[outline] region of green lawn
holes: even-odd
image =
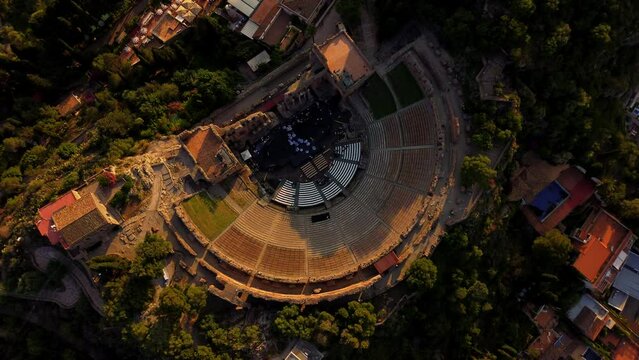
[[[402,107],[404,107],[416,102],[424,98],[424,95],[419,85],[408,69],[405,64],[401,63],[388,73],[388,79]]]
[[[238,214],[222,200],[212,199],[205,193],[199,193],[181,204],[193,222],[208,239],[213,240],[218,236],[237,218]]]
[[[373,76],[369,78],[362,91],[372,111],[375,118],[378,119],[382,118],[393,113],[397,110],[392,94],[384,81],[375,73]]]

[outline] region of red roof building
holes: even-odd
[[[183,147],[196,163],[203,176],[207,181],[215,183],[219,182],[241,169],[241,165],[230,149],[226,144],[220,135],[218,129],[211,126],[203,126],[195,129],[183,132],[180,136],[184,146]]]
[[[634,234],[614,217],[602,208],[591,213],[581,228],[576,230],[572,237],[579,241],[576,247],[579,252],[579,256],[573,265],[588,281],[597,292],[603,292],[610,287],[621,268],[635,240]]]
[[[580,299],[579,302],[569,309],[567,313],[568,318],[574,323],[576,327],[580,329],[586,337],[592,341],[595,341],[605,326],[610,329],[614,327],[615,323],[610,316],[608,310],[591,296],[585,293]]]
[[[562,221],[577,207],[583,204],[592,197],[595,191],[595,182],[586,176],[584,171],[577,167],[570,167],[560,173],[559,177],[548,185],[542,190],[530,201],[526,201],[522,208],[522,211],[529,222],[535,229],[538,233],[543,234],[554,228]]]
[[[391,251],[391,252],[377,261],[374,265],[374,266],[380,275],[392,267],[398,264],[399,260],[397,256],[394,251]]]
[[[38,210],[39,217],[36,221],[35,224],[41,235],[47,237],[52,245],[56,245],[61,242],[62,238],[56,227],[53,225],[53,215],[58,211],[76,202],[81,197],[74,191],[69,191],[53,202],[50,203]]]
[[[72,190],[59,197],[58,199],[42,207],[38,212],[38,218],[35,223],[40,234],[48,238],[51,245],[56,245],[60,244],[63,248],[68,249],[77,246],[87,245],[85,239],[89,239],[94,235],[110,226],[119,224],[119,221],[113,217],[105,205],[101,203],[97,197],[92,193],[81,197],[77,192]]]

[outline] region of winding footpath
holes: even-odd
[[[104,303],[97,289],[92,283],[87,273],[70,259],[57,249],[50,246],[43,246],[31,251],[32,261],[35,267],[42,272],[46,272],[48,266],[51,261],[57,261],[63,264],[66,268],[68,272],[62,280],[64,286],[64,290],[53,291],[51,290],[42,290],[36,295],[27,295],[9,294],[12,296],[20,297],[32,300],[45,301],[53,302],[64,308],[72,308],[80,298],[82,292],[84,293],[92,307],[101,315],[104,316],[103,309]]]

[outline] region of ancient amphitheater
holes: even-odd
[[[348,159],[332,161],[356,164],[357,173],[348,185],[338,182],[340,196],[326,205],[291,210],[276,202],[252,197],[233,223],[214,239],[208,239],[193,225],[182,211],[178,213],[198,242],[198,250],[191,249],[192,245],[184,244],[192,255],[201,254],[198,261],[199,268],[215,276],[218,286],[211,289],[214,293],[230,286],[240,297],[250,295],[262,298],[302,303],[312,303],[362,291],[381,278],[379,260],[389,256],[396,262],[401,260],[403,247],[417,234],[428,205],[428,198],[437,180],[436,176],[443,151],[443,135],[431,104],[425,99],[380,120],[365,115],[365,128],[360,139],[351,141],[361,153],[348,155],[360,161]],[[327,200],[326,191],[330,186],[312,186],[322,199]],[[299,197],[304,188],[292,192],[291,197]],[[322,221],[312,221],[317,216],[321,216]]]
[[[307,86],[319,98],[326,87],[342,94],[339,108],[351,115],[346,121],[331,120],[337,124],[323,140],[299,132],[299,150],[293,144],[290,152],[311,148],[315,152],[290,166],[294,174],[257,160],[269,157],[268,143],[294,142],[296,120],[277,107],[283,118],[279,120],[266,113],[235,122],[224,128],[213,126],[200,127],[168,140],[172,145],[160,145],[153,167],[161,190],[157,210],[163,223],[161,230],[174,245],[175,281],[189,281],[206,284],[212,293],[242,307],[253,298],[304,304],[312,304],[351,295],[379,293],[401,279],[401,270],[422,252],[433,250],[439,234],[455,212],[466,213],[469,196],[460,192],[454,180],[465,152],[463,143],[457,141],[459,126],[454,123],[460,113],[459,92],[450,91],[452,82],[441,65],[423,57],[435,51],[425,40],[417,40],[396,52],[374,72],[385,83],[389,83],[388,73],[400,64],[405,65],[421,89],[422,99],[405,106],[393,91],[392,98],[397,110],[375,117],[364,90],[345,91],[329,81],[336,74],[321,69],[328,65],[315,63],[309,73],[321,78]],[[256,127],[262,118],[271,119],[265,127]],[[197,202],[209,205],[196,209]]]

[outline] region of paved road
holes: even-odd
[[[200,125],[212,123],[222,126],[227,124],[233,120],[237,114],[245,113],[260,104],[269,94],[273,89],[275,85],[282,84],[287,85],[295,81],[299,75],[303,72],[308,63],[308,55],[301,54],[284,64],[279,68],[273,71],[277,76],[267,75],[251,85],[239,95],[234,102],[214,111],[211,115],[200,122]]]
[[[67,268],[68,273],[63,280],[65,287],[63,298],[67,301],[71,301],[75,293],[79,293],[80,289],[84,293],[92,306],[97,312],[103,315],[103,301],[98,291],[93,285],[86,272],[75,264],[75,263],[60,251],[52,246],[43,246],[32,251],[32,259],[34,264],[40,271],[45,272],[49,263],[54,260],[61,262]],[[75,299],[74,304],[79,299]],[[52,296],[54,294],[46,294]]]

